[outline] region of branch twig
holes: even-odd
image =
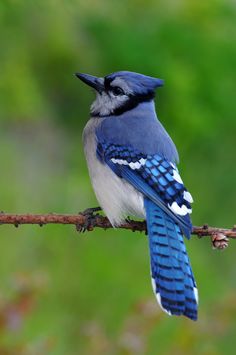
[[[81,213],[77,215],[57,214],[52,213],[48,214],[8,214],[2,212],[0,215],[0,224],[11,224],[17,227],[23,224],[37,224],[41,226],[48,224],[71,224],[81,228],[82,229],[88,226],[87,230],[92,230],[94,227],[106,229],[112,228],[112,226],[106,217],[97,214],[93,216],[93,222],[91,226],[89,226],[89,220],[91,218],[91,214]],[[223,235],[229,238],[236,238],[236,225],[231,229],[211,227],[207,225],[201,226],[194,226],[193,229],[192,234],[201,237],[208,236],[213,237],[216,235]],[[125,223],[117,228],[132,230],[133,231],[146,231],[146,225],[145,221],[138,221],[130,220]]]

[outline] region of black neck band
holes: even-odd
[[[135,95],[136,96],[130,95],[128,100],[121,105],[121,106],[117,108],[112,112],[108,115],[101,115],[97,112],[91,112],[91,116],[94,117],[104,117],[113,116],[118,116],[128,111],[133,109],[143,102],[148,102],[154,99],[155,97],[155,93],[153,92],[149,92],[145,94]]]

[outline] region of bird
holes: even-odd
[[[184,242],[184,236],[190,240],[192,228],[190,215],[192,211],[191,206],[193,198],[184,185],[178,170],[179,156],[175,145],[157,116],[154,101],[157,89],[164,85],[164,81],[158,78],[128,71],[118,71],[101,78],[89,74],[75,73],[76,77],[93,89],[96,94],[95,99],[90,108],[90,117],[83,131],[83,138],[84,150],[90,177],[96,197],[113,227],[119,226],[130,216],[146,219],[150,259],[151,279],[152,287],[158,303],[163,311],[169,315],[184,316],[192,320],[197,320],[198,314],[198,291]]]

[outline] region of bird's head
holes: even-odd
[[[103,78],[99,78],[91,75],[79,73],[75,74],[78,78],[91,87],[96,90],[96,98],[91,107],[91,114],[94,116],[102,116],[119,115],[135,107],[140,103],[150,101],[155,97],[155,91],[157,87],[163,86],[163,80],[133,72],[124,71],[120,71],[108,75]]]

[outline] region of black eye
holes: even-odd
[[[116,96],[120,95],[124,95],[124,91],[119,87],[114,87],[112,90],[113,94]]]

